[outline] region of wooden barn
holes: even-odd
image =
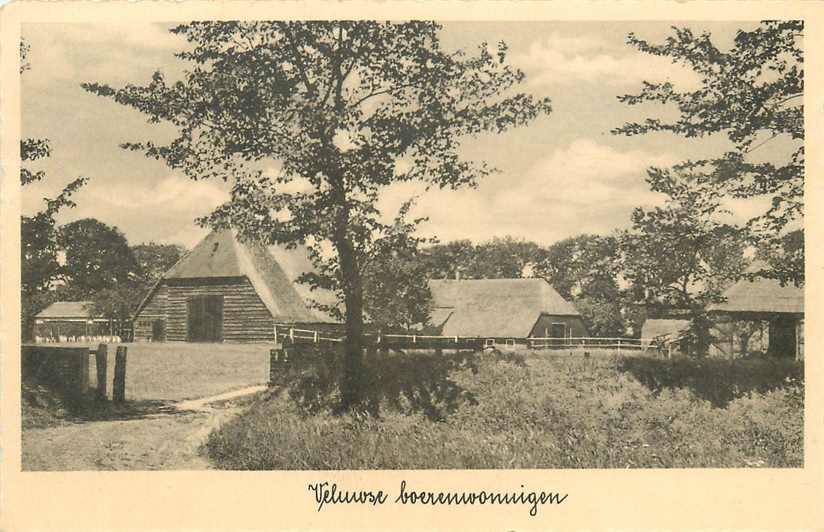
[[[273,341],[275,325],[303,326],[315,328],[330,324],[330,318],[310,308],[305,298],[308,289],[295,282],[298,276],[310,267],[306,254],[299,250],[288,250],[241,242],[232,230],[211,233],[167,272],[152,289],[139,306],[134,317],[134,341],[243,342]]]
[[[429,282],[433,305],[430,322],[434,331],[445,336],[480,337],[503,342],[507,339],[536,337],[547,338],[557,338],[584,337],[588,335],[580,314],[572,304],[562,298],[553,287],[543,279],[529,278],[513,279],[451,280],[433,280]]]
[[[767,354],[773,356],[803,358],[804,289],[791,284],[782,285],[777,279],[756,278],[752,280],[742,279],[723,292],[724,302],[709,306],[708,310],[716,322],[717,336],[722,337],[716,348],[722,353],[731,356],[746,355],[755,349],[750,344],[755,340],[765,343]]]

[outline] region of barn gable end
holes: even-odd
[[[212,232],[167,272],[149,293],[137,310],[134,321],[135,340],[252,342],[274,340],[274,324],[315,324],[329,321],[309,308],[295,288],[293,281],[263,245],[240,242],[232,231]]]

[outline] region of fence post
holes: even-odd
[[[96,377],[97,381],[96,388],[96,398],[100,400],[107,400],[107,394],[106,386],[107,382],[107,344],[99,344],[97,351],[95,352],[96,372]]]
[[[125,388],[126,370],[127,350],[127,346],[118,346],[116,351],[113,386],[113,400],[116,402],[125,402]]]

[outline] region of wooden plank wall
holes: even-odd
[[[187,341],[187,298],[196,295],[224,295],[223,311],[224,315],[223,338],[225,342],[248,342],[273,340],[273,321],[269,312],[255,291],[248,279],[242,278],[235,282],[228,280],[220,284],[168,286],[166,333],[166,341]]]
[[[166,320],[168,301],[168,287],[164,285],[160,285],[138,315],[134,321],[134,341],[149,341],[152,337],[152,321],[157,320]]]

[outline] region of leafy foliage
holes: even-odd
[[[443,420],[462,405],[475,403],[474,396],[453,380],[449,374],[463,368],[477,371],[479,355],[471,352],[437,353],[371,351],[365,362],[365,394],[364,413],[374,417],[379,417],[386,412],[420,413],[432,420]],[[337,411],[339,406],[341,374],[343,370],[343,358],[339,351],[324,349],[304,349],[290,358],[288,362],[277,368],[275,387],[275,393],[286,391],[290,399],[308,415]]]
[[[741,198],[765,197],[770,199],[770,209],[749,221],[748,225],[757,240],[778,238],[787,227],[803,218],[804,156],[803,90],[804,82],[802,39],[803,21],[764,21],[753,31],[739,31],[731,50],[723,51],[713,44],[710,33],[695,35],[689,29],[673,28],[675,34],[658,46],[630,34],[628,43],[649,54],[668,57],[691,68],[700,78],[700,87],[691,91],[679,91],[670,83],[645,83],[639,94],[621,96],[619,100],[632,106],[652,102],[675,106],[679,117],[670,122],[651,117],[640,123],[629,123],[613,131],[619,134],[634,135],[665,131],[689,138],[718,134],[725,135],[733,148],[716,158],[685,161],[670,169],[651,169],[662,180],[682,180],[689,186],[714,191],[714,195]],[[803,267],[791,270],[781,269],[769,272],[782,280],[803,281]],[[773,140],[783,154],[760,160],[755,151]],[[803,263],[803,249],[800,258],[792,263],[796,266]]]
[[[622,273],[633,286],[646,292],[638,295],[650,304],[673,308],[684,308],[716,301],[725,287],[740,276],[746,266],[744,255],[745,240],[738,229],[714,219],[720,208],[720,199],[711,194],[680,183],[669,183],[665,189],[657,180],[654,173],[649,180],[659,191],[666,191],[669,196],[664,206],[649,209],[637,208],[632,213],[633,227],[621,235]]]
[[[160,244],[152,242],[148,242],[131,247],[132,253],[138,266],[138,275],[145,284],[151,284],[159,279],[176,263],[177,263],[186,251],[184,247],[176,244]]]
[[[475,55],[441,50],[439,39],[440,26],[433,22],[319,21],[314,22],[230,21],[185,23],[171,31],[186,38],[190,47],[176,55],[191,66],[181,81],[170,83],[158,71],[147,85],[116,89],[96,83],[85,83],[83,88],[147,114],[149,122],[167,122],[177,128],[178,137],[164,146],[151,141],[125,144],[126,148],[144,152],[193,178],[232,180],[231,200],[203,222],[237,228],[244,234],[288,245],[306,242],[316,250],[314,257],[334,275],[344,300],[348,359],[344,403],[358,404],[363,341],[364,271],[373,240],[385,232],[375,205],[382,189],[393,182],[419,180],[440,187],[455,188],[473,185],[493,170],[486,165],[464,160],[459,156],[460,139],[486,131],[501,132],[527,123],[550,111],[550,101],[514,91],[525,75],[506,63],[507,47],[501,42],[493,52],[484,42]],[[273,176],[256,169],[254,162],[278,160],[281,173]],[[335,258],[325,261],[325,249]]]
[[[720,301],[723,290],[742,275],[747,265],[744,253],[746,240],[741,229],[718,220],[719,213],[723,213],[719,192],[708,185],[699,187],[689,180],[674,178],[667,172],[651,168],[647,179],[654,191],[665,193],[668,197],[663,207],[637,208],[632,213],[633,228],[621,234],[622,274],[630,284],[629,297],[638,304],[644,305],[665,316],[673,308],[689,311],[690,327],[686,340],[689,352],[699,356],[705,355],[712,341],[710,320],[705,310],[707,304]]]
[[[458,240],[430,246],[423,252],[423,259],[426,263],[429,276],[434,279],[449,279],[457,277],[469,279],[518,278],[525,276],[538,260],[541,248],[538,244],[509,236],[496,237],[486,242],[475,244],[468,240]]]
[[[112,227],[90,217],[72,222],[63,226],[60,232],[60,245],[65,254],[65,264],[62,269],[62,276],[67,284],[76,293],[78,298],[88,297],[101,290],[125,286],[137,278],[138,265],[125,237],[116,227]]]

